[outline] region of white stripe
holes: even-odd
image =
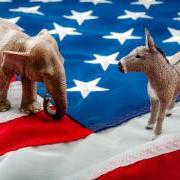
[[[8,93],[8,98],[11,104],[11,109],[5,112],[0,112],[0,123],[7,122],[19,117],[26,116],[27,114],[20,112],[20,105],[22,97],[21,98],[22,92],[22,85],[20,81],[16,81],[16,82],[11,83]],[[39,95],[38,97],[38,101],[42,103],[43,101],[43,100]]]
[[[120,166],[126,166],[142,159],[146,159],[152,157],[165,153],[174,151],[180,149],[180,108],[180,104],[179,102],[173,111],[173,117],[166,118],[164,125],[164,130],[162,135],[152,142],[151,140],[153,136],[153,131],[149,131],[144,128],[149,117],[149,114],[136,118],[120,126],[106,130],[96,134],[92,134],[83,140],[69,143],[64,143],[35,147],[24,148],[13,152],[8,153],[5,155],[0,157],[0,179],[7,180],[15,179],[48,180],[58,180],[56,179],[70,180],[93,179],[111,170]]]
[[[175,135],[176,136],[165,136],[157,140],[156,142],[154,141],[147,143],[139,147],[137,147],[128,151],[117,155],[98,165],[92,170],[91,171],[87,178],[85,174],[84,177],[81,179],[94,179],[102,175],[119,167],[122,167],[127,166],[133,164],[138,161],[155,157],[163,154],[172,152],[180,149],[180,137]]]

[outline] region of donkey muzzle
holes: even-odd
[[[124,70],[121,62],[118,63],[118,68],[120,72],[124,73],[125,71]]]

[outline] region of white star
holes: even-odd
[[[72,15],[70,16],[64,15],[64,17],[69,19],[73,19],[77,21],[78,25],[82,25],[85,20],[89,20],[99,18],[97,16],[93,16],[91,15],[93,11],[79,12],[73,10],[71,11]]]
[[[15,24],[20,20],[20,17],[15,17],[13,18],[0,18],[0,19],[7,20],[7,21],[12,23]]]
[[[149,9],[151,5],[163,4],[163,2],[162,1],[150,0],[138,0],[137,2],[133,2],[130,4],[137,5],[144,5],[146,9]]]
[[[54,29],[49,31],[51,35],[52,34],[58,34],[60,41],[61,41],[68,35],[81,35],[81,33],[75,31],[76,29],[75,28],[65,27],[61,26],[56,23],[53,23],[54,27]]]
[[[136,12],[125,10],[123,11],[127,14],[120,16],[116,17],[119,19],[125,19],[130,18],[134,20],[137,20],[139,18],[147,18],[152,19],[152,17],[145,14],[147,13],[143,12]]]
[[[91,81],[85,82],[77,80],[74,80],[74,81],[76,85],[77,86],[70,88],[66,90],[71,92],[80,91],[81,94],[84,100],[91,92],[107,91],[110,89],[106,89],[101,87],[96,86],[101,79],[102,78],[98,78],[96,79]]]
[[[13,18],[0,18],[0,19],[5,20],[9,22],[17,25],[21,31],[23,31],[25,30],[16,24],[20,19],[22,17],[15,17]]]
[[[41,2],[45,3],[54,2],[62,2],[64,0],[30,0],[30,2]]]
[[[174,18],[174,20],[176,20],[180,21],[180,12],[178,12],[178,17]]]
[[[112,39],[116,39],[120,42],[119,43],[123,45],[126,40],[131,39],[141,39],[141,37],[136,36],[132,36],[132,33],[134,29],[133,28],[123,33],[113,32],[109,33],[112,35],[103,36],[103,38]]]
[[[90,2],[94,4],[95,5],[97,5],[99,3],[113,3],[111,1],[105,0],[80,0],[80,2]]]
[[[15,12],[30,13],[41,15],[43,15],[45,14],[39,11],[40,6],[34,6],[32,7],[21,7],[14,9],[9,9],[9,11]]]
[[[180,30],[175,29],[168,27],[169,32],[171,33],[172,37],[169,38],[163,41],[164,43],[169,42],[177,42],[180,46]]]
[[[116,59],[119,53],[118,52],[113,54],[112,54],[108,56],[106,56],[96,55],[96,54],[94,55],[96,59],[92,60],[85,61],[85,63],[97,64],[101,64],[102,67],[104,71],[106,71],[110,64],[118,64],[118,60]]]

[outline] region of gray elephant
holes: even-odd
[[[47,114],[56,119],[60,118],[66,113],[67,109],[66,81],[63,58],[60,53],[58,47],[56,40],[49,34],[48,30],[43,30],[36,35],[35,37],[31,37],[24,33],[19,30],[19,27],[4,20],[0,20],[0,86],[0,112],[7,111],[10,107],[10,103],[7,99],[7,94],[11,79],[14,74],[19,74],[22,78],[22,98],[20,111],[27,113],[35,113],[41,110],[41,105],[37,102],[36,81],[40,81],[44,82],[47,90],[52,96],[54,100],[55,104],[56,110],[51,110],[49,107],[49,100],[46,96],[44,99],[44,109]]]

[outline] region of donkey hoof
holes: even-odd
[[[149,130],[153,129],[154,124],[148,124],[146,127],[147,130]]]
[[[167,112],[166,117],[168,117],[172,116],[172,113],[168,113]]]
[[[156,140],[160,135],[161,134],[155,134],[153,138],[152,139],[152,140]]]
[[[166,113],[166,117],[170,117],[172,115],[172,111],[170,110],[169,109]]]

